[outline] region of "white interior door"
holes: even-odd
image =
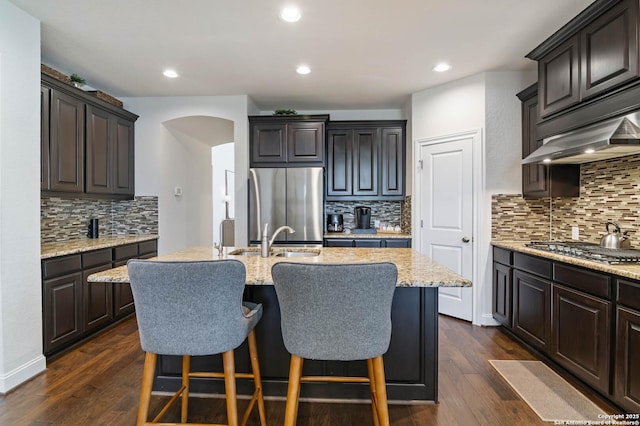
[[[474,133],[465,135],[444,137],[420,145],[420,163],[422,167],[420,178],[420,204],[419,208],[420,220],[420,250],[435,261],[471,280],[473,272],[473,149]],[[448,315],[468,321],[472,321],[472,309],[473,303],[472,288],[443,287],[439,288],[439,312]]]

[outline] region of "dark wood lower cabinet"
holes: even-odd
[[[622,407],[632,413],[640,413],[640,311],[633,310],[623,307],[617,307],[617,324],[616,348],[615,357],[615,380],[614,393],[615,401]]]
[[[89,269],[83,270],[83,309],[84,307],[83,318],[85,333],[103,327],[111,322],[113,318],[112,283],[91,283],[87,282],[87,277],[92,274],[106,270],[111,269],[111,264],[109,264]]]
[[[495,262],[494,261],[493,282],[493,317],[501,324],[512,329],[512,267]]]
[[[83,276],[80,272],[49,279],[43,281],[44,305],[43,315],[44,329],[44,354],[49,353],[79,338],[84,331],[82,316],[82,294]]]
[[[562,286],[554,284],[553,289],[553,312],[551,357],[562,366],[602,393],[608,393],[610,381],[610,374],[611,310],[611,302]]]
[[[384,356],[388,400],[420,400],[437,401],[437,353],[438,347],[437,288],[401,288],[396,289],[392,306],[392,335],[389,349]],[[274,286],[247,286],[244,299],[263,304],[263,316],[255,329],[264,391],[266,396],[286,396],[290,356],[283,344],[280,326],[280,312]],[[301,389],[301,397],[318,398],[370,399],[369,385],[365,383],[348,384],[340,383],[304,383]],[[303,374],[340,375],[366,375],[366,361],[335,362],[304,360]],[[158,391],[175,391],[180,385],[181,357],[169,356],[160,356],[153,388]],[[191,379],[191,392],[224,393],[224,383],[219,379]],[[220,355],[198,357],[198,367],[211,371],[223,371]],[[244,372],[250,371],[246,342],[236,350],[236,370]],[[242,379],[237,382],[238,393],[248,395],[254,391],[251,381]]]
[[[551,282],[533,275],[516,269],[513,273],[513,329],[515,333],[528,343],[533,346],[546,352],[548,352],[550,338],[551,308]]]
[[[351,238],[337,237],[335,238],[325,238],[323,242],[323,247],[347,247],[370,248],[411,248],[411,238]]]

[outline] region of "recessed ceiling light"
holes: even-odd
[[[444,72],[450,69],[451,67],[449,64],[445,63],[439,63],[441,64],[437,64],[433,69],[433,71],[440,72]]]
[[[590,154],[595,152],[595,149],[591,148],[587,148],[589,149],[585,149],[584,153],[586,154]]]
[[[547,158],[543,159],[543,162],[546,163],[550,163],[551,161],[551,159],[550,158]]]
[[[302,75],[306,75],[310,73],[311,71],[311,69],[306,65],[300,65],[296,70],[297,73]]]
[[[170,78],[176,78],[179,76],[176,71],[171,69],[168,69],[163,71],[163,75]]]
[[[299,9],[297,7],[293,6],[289,6],[284,8],[283,8],[280,15],[281,19],[287,22],[291,22],[291,23],[299,21],[301,18],[301,13]]]

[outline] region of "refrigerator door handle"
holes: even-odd
[[[262,236],[261,222],[260,199],[260,195],[258,185],[258,180],[254,169],[250,169],[249,171],[251,175],[252,179],[251,180],[254,186],[255,191],[256,203],[256,228],[258,231],[258,240],[261,240]]]

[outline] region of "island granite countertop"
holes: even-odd
[[[402,248],[333,248],[325,247],[320,249],[276,248],[273,252],[284,251],[319,251],[319,255],[311,257],[281,257],[271,256],[267,258],[256,256],[230,255],[233,249],[226,249],[228,253],[218,258],[217,250],[210,247],[195,247],[173,253],[152,258],[152,260],[170,261],[192,261],[222,259],[235,259],[244,263],[247,270],[246,285],[273,285],[271,274],[271,268],[273,264],[284,261],[302,263],[347,263],[390,262],[396,264],[398,271],[397,287],[468,287],[472,285],[471,281],[432,260],[414,249]],[[88,282],[105,282],[128,283],[129,279],[126,266],[115,268],[88,276]],[[260,249],[254,247],[241,249],[247,251],[255,251]]]
[[[494,246],[515,251],[533,255],[595,270],[602,272],[633,279],[640,280],[640,264],[610,264],[563,255],[557,253],[526,247],[529,241],[497,241],[491,241]]]
[[[159,235],[151,234],[149,235],[128,235],[106,236],[93,239],[89,238],[84,238],[72,240],[49,243],[45,243],[41,245],[41,259],[45,259],[73,254],[82,253],[90,251],[130,244],[151,240],[158,239]]]

